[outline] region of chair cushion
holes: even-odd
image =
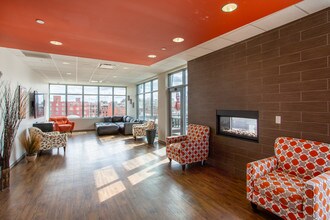
[[[112,122],[112,117],[111,116],[109,117],[104,117],[104,122]]]
[[[52,117],[48,120],[56,122],[58,124],[65,124],[69,121],[68,120],[66,116],[60,116],[56,117]]]
[[[199,140],[204,141],[209,140],[210,128],[206,126],[193,124],[189,124],[188,129],[187,135],[188,140],[194,141]]]
[[[278,160],[278,165],[279,169],[286,172],[297,176],[306,180],[310,179],[317,176],[325,171],[330,168],[330,144],[301,139],[286,137],[280,137],[275,140],[275,154]]]
[[[60,131],[71,131],[72,125],[70,124],[60,124],[62,125],[58,125]]]
[[[130,122],[132,118],[133,117],[127,116],[126,115],[125,122]]]
[[[278,202],[285,206],[289,207],[290,209],[294,210],[299,209],[297,210],[303,211],[303,192],[305,184],[303,179],[291,174],[289,174],[279,170],[274,171],[269,173],[255,180],[254,185],[254,190],[264,196],[270,199]]]
[[[123,116],[112,116],[112,122],[123,122]]]
[[[62,124],[58,126],[61,128],[66,128],[64,127],[68,128],[71,128],[73,126],[70,124]]]

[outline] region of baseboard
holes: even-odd
[[[85,129],[83,130],[73,130],[73,132],[84,132],[93,131],[97,131],[94,129]]]
[[[24,154],[19,158],[18,158],[14,163],[10,165],[10,169],[11,169],[15,166],[25,158],[25,154]]]

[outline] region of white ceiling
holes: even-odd
[[[35,71],[41,75],[48,83],[55,83],[95,84],[97,80],[99,84],[124,85],[135,84],[142,81],[156,76],[157,74],[169,71],[179,66],[186,65],[187,61],[191,60],[257,35],[270,30],[318,11],[326,8],[330,6],[330,0],[305,0],[297,4],[260,19],[249,24],[217,37],[211,40],[196,46],[178,54],[149,66],[138,65],[125,63],[84,58],[50,54],[50,58],[43,58],[27,57],[19,50],[11,49],[12,52]],[[109,63],[115,65],[115,69],[98,69],[99,63]],[[70,64],[63,64],[65,62]]]

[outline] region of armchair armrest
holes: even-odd
[[[187,137],[186,135],[181,135],[183,136],[170,136],[166,138],[166,145],[179,142],[184,141],[188,138]]]
[[[71,124],[71,128],[72,126],[71,130],[73,130],[75,126],[75,122],[71,121],[66,122],[69,124]]]
[[[145,127],[144,124],[134,124],[133,123],[132,128],[144,128]]]
[[[55,122],[53,123],[54,131],[59,131],[59,127],[57,122]]]
[[[304,211],[305,217],[307,220],[312,219],[330,219],[329,205],[330,201],[330,171],[327,171],[305,182],[304,205]]]
[[[247,183],[247,189],[246,187],[247,193],[247,199],[251,201],[252,201],[253,190],[254,186],[254,180],[276,169],[277,165],[277,159],[275,156],[271,157],[248,163],[247,166],[247,177],[246,175]]]

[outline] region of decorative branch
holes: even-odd
[[[2,132],[1,130],[0,154],[1,168],[2,173],[6,173],[6,176],[1,175],[1,183],[0,188],[5,188],[9,187],[9,173],[8,169],[10,168],[10,158],[11,152],[19,126],[22,120],[20,116],[20,109],[26,109],[28,94],[23,94],[19,95],[20,89],[18,85],[13,92],[9,83],[2,82],[0,89],[1,89],[0,96],[1,97],[0,104],[0,109],[1,113],[0,114]]]

